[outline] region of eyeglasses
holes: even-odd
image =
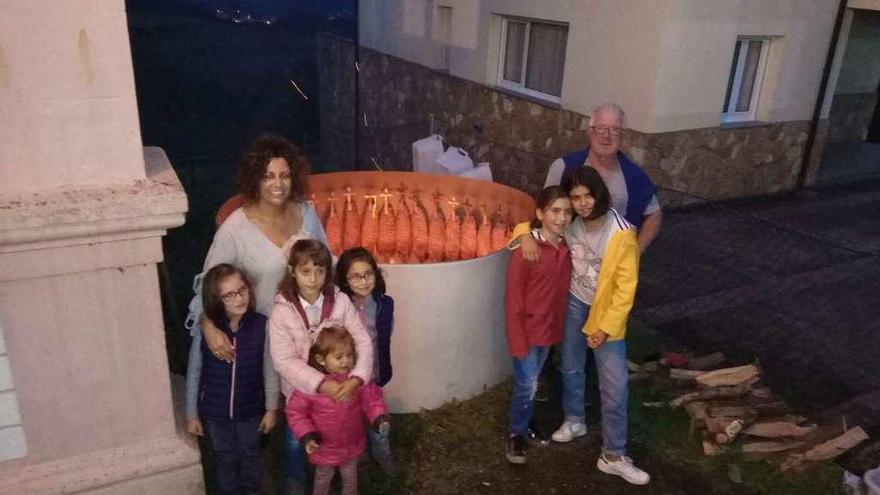
[[[619,136],[622,130],[622,127],[612,126],[590,126],[590,129],[595,133],[600,135]]]
[[[231,291],[221,295],[222,302],[230,303],[234,301],[238,297],[243,298],[249,294],[249,290],[247,286],[243,286],[237,290]]]
[[[375,279],[375,272],[371,270],[363,273],[357,274],[352,274],[347,277],[347,279],[350,283],[359,282],[364,282]]]

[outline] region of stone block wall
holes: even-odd
[[[495,181],[535,194],[542,187],[549,163],[564,153],[586,147],[588,116],[449,75],[436,70],[362,47],[360,54],[360,169],[373,168],[373,160],[384,170],[412,170],[411,143],[433,131],[442,134],[449,145],[461,147],[470,153],[475,163],[490,162]],[[647,170],[658,185],[707,199],[720,199],[785,191],[795,187],[809,127],[808,120],[736,127],[717,127],[653,134],[628,130],[621,147]],[[326,43],[322,57],[353,51],[353,46],[339,47],[336,42]],[[335,117],[322,115],[322,146],[332,146],[338,130],[324,136],[324,119],[330,120]],[[322,98],[336,85],[322,83]]]

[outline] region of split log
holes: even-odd
[[[748,381],[736,386],[725,386],[713,387],[685,394],[678,397],[669,402],[672,408],[677,408],[689,402],[712,399],[740,397],[746,394],[751,386],[758,381],[758,377],[754,377]]]
[[[642,371],[647,372],[652,372],[650,373],[656,372],[659,368],[659,362],[657,361],[650,361],[652,362],[648,362],[641,365],[642,369]]]
[[[746,435],[767,438],[791,437],[800,438],[809,434],[815,430],[816,426],[808,426],[802,427],[786,422],[757,422],[747,428],[742,432]]]
[[[741,447],[741,451],[744,453],[766,453],[781,452],[798,448],[803,446],[805,442],[798,440],[776,440],[772,441],[760,441],[744,443]]]
[[[765,386],[760,387],[755,387],[750,390],[748,395],[753,398],[760,399],[765,399],[770,400],[774,398],[774,396],[770,388]]]
[[[723,448],[713,441],[708,439],[703,439],[702,443],[704,455],[709,456],[715,456],[719,455],[723,452]]]
[[[768,416],[777,416],[785,414],[786,410],[786,405],[780,401],[761,404],[734,406],[715,406],[709,408],[709,415],[713,417],[731,416],[734,417],[746,417],[751,416],[755,417]]]
[[[720,444],[727,444],[733,441],[742,430],[747,421],[746,419],[738,418],[733,418],[725,423],[722,422],[720,426],[722,426],[721,430],[715,434],[715,441]],[[711,422],[718,419],[716,418],[711,418],[707,421],[707,425]]]
[[[692,438],[694,431],[699,427],[703,426],[707,417],[707,406],[705,402],[696,401],[688,403],[684,406],[690,417],[689,434],[689,439]]]
[[[664,408],[669,406],[669,405],[668,401],[651,401],[647,402],[643,402],[642,406],[646,408]]]
[[[671,379],[682,380],[692,380],[701,375],[706,373],[706,371],[681,369],[677,368],[672,368],[669,375]]]
[[[696,377],[696,381],[701,385],[705,387],[734,386],[747,382],[758,377],[759,373],[758,367],[754,365],[747,365],[731,368],[727,368],[711,371]]]
[[[792,470],[790,469],[798,470],[804,468],[810,463],[833,459],[861,443],[869,438],[867,434],[861,427],[858,426],[847,431],[841,435],[814,447],[805,453],[801,454],[791,454],[781,466],[782,471]]]
[[[674,367],[684,367],[692,356],[691,354],[687,353],[681,353],[668,351],[662,353],[662,357],[660,360],[660,364],[665,366]]]
[[[705,421],[708,417],[707,411],[708,407],[706,403],[701,401],[693,401],[695,402],[690,402],[684,405],[685,409],[693,420],[700,421]]]
[[[635,373],[639,373],[644,371],[642,365],[641,365],[630,360],[626,360],[628,371]]]
[[[715,352],[710,354],[692,358],[688,363],[688,368],[692,370],[710,370],[721,364],[726,358],[724,354],[720,352]]]
[[[652,378],[652,375],[647,373],[639,372],[633,372],[635,373],[630,373],[628,376],[628,381],[635,381],[646,380]]]

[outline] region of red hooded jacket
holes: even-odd
[[[555,344],[561,340],[568,292],[570,287],[572,266],[570,252],[564,240],[560,239],[558,247],[554,247],[550,242],[536,238],[541,257],[538,262],[529,262],[524,259],[520,250],[513,251],[508,264],[505,291],[505,309],[506,329],[509,351],[514,357],[521,358],[525,357],[531,346],[547,346]]]

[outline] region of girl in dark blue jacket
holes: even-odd
[[[235,266],[223,263],[213,267],[205,274],[203,297],[205,315],[222,331],[226,333],[233,345],[235,356],[231,364],[219,359],[210,352],[204,342],[191,352],[187,375],[187,394],[190,399],[187,405],[187,428],[190,433],[200,436],[207,432],[215,460],[215,481],[220,494],[257,493],[260,489],[263,473],[260,451],[260,434],[269,432],[275,426],[279,390],[268,352],[265,316],[255,311],[252,287],[246,276]]]
[[[392,368],[390,356],[390,343],[393,325],[394,300],[385,293],[385,280],[373,256],[366,248],[356,247],[345,251],[340,255],[335,272],[337,286],[351,298],[371,338],[375,352],[373,377],[379,386],[383,386],[389,382],[392,376]],[[387,474],[391,474],[394,470],[390,450],[389,434],[370,431],[370,447],[372,455]]]

